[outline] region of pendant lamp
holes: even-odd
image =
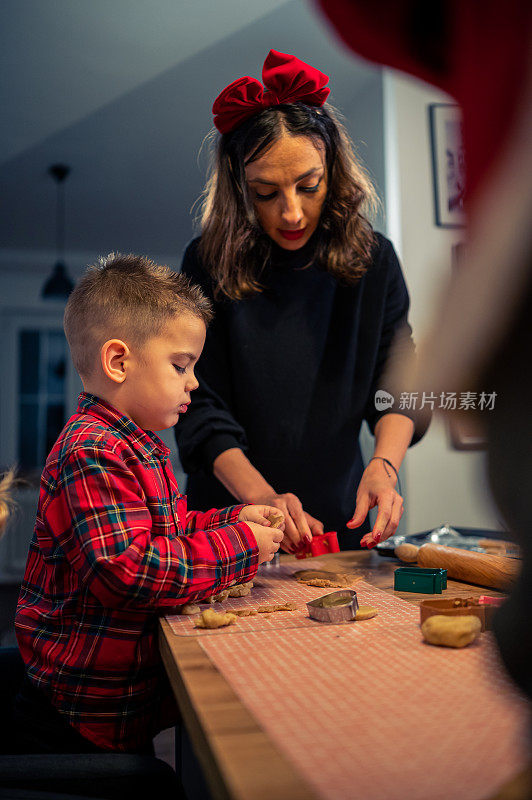
[[[65,217],[65,205],[64,182],[70,172],[70,167],[60,163],[49,166],[48,172],[56,182],[57,189],[56,202],[56,249],[57,259],[50,276],[46,281],[41,292],[41,296],[46,299],[67,299],[74,286],[68,275],[64,261]]]

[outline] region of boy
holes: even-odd
[[[28,752],[71,752],[100,751],[149,752],[154,734],[175,722],[177,714],[158,653],[157,634],[159,615],[175,606],[208,598],[231,584],[251,580],[261,562],[272,559],[284,534],[270,527],[266,515],[275,510],[264,506],[235,506],[221,511],[187,512],[186,497],[180,494],[168,458],[169,450],[152,431],[173,427],[190,402],[190,394],[198,385],[193,369],[203,347],[212,308],[202,292],[185,278],[142,257],[111,255],[88,270],[71,294],[65,311],[64,326],[73,361],[84,385],[76,413],[70,418],[50,453],[42,475],[36,525],[16,612],[16,633],[28,676],[16,703],[19,731],[23,731]]]

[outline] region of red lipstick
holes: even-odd
[[[288,230],[278,229],[280,234],[287,240],[295,240],[299,239],[304,235],[306,231],[306,227],[298,230]]]

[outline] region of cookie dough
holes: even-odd
[[[312,586],[322,588],[338,587],[343,586],[343,584],[332,582],[334,581],[323,579],[317,578],[310,579],[303,581],[298,582],[303,583],[308,586]]]
[[[453,601],[453,608],[459,608],[477,606],[479,605],[478,598],[471,597],[469,598],[455,598]]]
[[[256,609],[252,608],[244,608],[240,609],[233,609],[228,613],[234,614],[240,617],[245,617],[255,615],[258,613]]]
[[[228,612],[226,613],[219,613],[211,609],[205,609],[196,620],[194,627],[208,629],[215,629],[233,624],[237,620],[237,616],[233,613]]]
[[[184,605],[179,608],[179,613],[183,615],[192,615],[201,613],[201,609],[198,605],[190,603]]]
[[[227,589],[217,594],[211,596],[207,601],[212,604],[218,602],[222,603],[227,599],[230,594],[231,589]]]
[[[275,514],[277,513],[271,513],[267,518],[270,522],[272,528],[280,528],[284,521],[284,517],[281,513]]]
[[[330,580],[316,578],[314,579],[309,579],[305,581],[299,581],[300,583],[304,583],[305,585],[310,586],[322,588],[344,588],[348,585],[344,582],[337,582]]]
[[[361,579],[361,575],[357,577],[353,575],[342,573],[337,573],[321,570],[301,570],[293,574],[298,582],[311,586],[323,588],[347,588],[354,584],[356,581]]]
[[[228,597],[234,598],[243,597],[249,595],[254,582],[250,581],[245,583],[233,586],[228,591]]]
[[[369,606],[365,605],[360,605],[356,612],[355,621],[366,620],[377,616],[378,612],[374,607]]]
[[[260,613],[272,613],[280,611],[292,611],[297,609],[296,603],[290,601],[285,603],[281,603],[264,606],[259,606],[257,610],[259,614]]]
[[[427,618],[421,627],[423,637],[429,644],[459,648],[466,646],[474,641],[477,637],[481,630],[481,623],[478,617],[471,615],[451,617],[440,615],[434,615]]]

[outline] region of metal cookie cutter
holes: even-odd
[[[323,622],[336,623],[351,621],[355,620],[358,607],[357,592],[350,589],[343,589],[328,594],[311,601],[306,604],[308,609],[310,618]]]

